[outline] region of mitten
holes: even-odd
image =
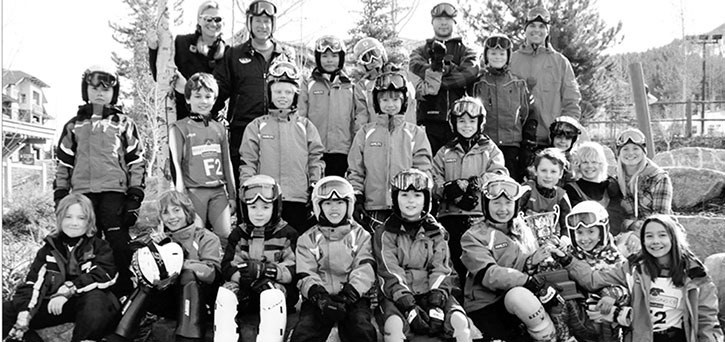
[[[401,297],[397,300],[395,302],[396,307],[402,312],[407,312],[417,305],[415,299],[412,294],[408,293],[407,293]]]
[[[438,72],[442,72],[443,63],[443,59],[447,53],[447,49],[444,43],[434,39],[429,48],[429,54],[431,61],[431,70]]]
[[[126,196],[123,205],[123,223],[125,227],[129,227],[133,226],[136,222],[139,213],[139,209],[144,198],[144,191],[138,188],[132,187],[127,190]]]
[[[424,335],[430,333],[431,327],[429,323],[430,319],[427,313],[418,305],[414,305],[413,308],[406,312],[406,317],[411,329],[414,333]]]
[[[465,192],[458,184],[458,180],[448,181],[448,182],[444,183],[443,194],[443,198],[449,201],[453,201],[459,197],[464,196]]]
[[[429,323],[430,327],[429,334],[431,336],[436,336],[443,332],[444,322],[445,315],[443,309],[438,307],[430,309],[428,313],[429,317]]]

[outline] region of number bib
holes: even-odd
[[[649,295],[650,316],[653,323],[653,331],[661,331],[666,330],[672,327],[681,328],[684,311],[683,295],[683,291],[681,287],[676,287],[673,283],[671,277],[659,277],[653,280]]]

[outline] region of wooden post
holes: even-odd
[[[691,98],[687,98],[685,107],[686,123],[686,130],[685,135],[688,139],[692,137],[692,102]]]
[[[650,123],[650,116],[649,112],[646,92],[644,86],[644,79],[642,65],[640,62],[629,64],[629,70],[630,82],[632,86],[633,97],[636,111],[639,129],[643,132],[646,138],[647,155],[650,159],[654,157],[655,148]]]

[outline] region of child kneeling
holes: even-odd
[[[325,341],[333,326],[337,323],[342,341],[377,341],[377,333],[373,325],[369,299],[361,296],[371,289],[375,280],[375,265],[370,234],[352,219],[355,198],[352,186],[346,179],[336,176],[329,176],[320,180],[313,189],[312,196],[313,211],[319,223],[301,236],[297,247],[296,260],[297,273],[299,277],[298,286],[305,300],[302,305],[299,320],[292,334],[291,341]]]
[[[463,309],[451,294],[454,283],[452,268],[447,241],[449,235],[430,213],[432,181],[424,172],[416,169],[409,169],[398,174],[392,180],[393,214],[374,233],[374,251],[377,262],[383,297],[380,303],[384,321],[384,341],[403,341],[416,335],[427,335],[448,338],[452,337],[459,341],[468,341],[470,337],[470,329],[467,317]]]

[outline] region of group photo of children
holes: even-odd
[[[314,69],[308,74],[295,61],[295,52],[274,39],[278,7],[268,0],[253,0],[245,11],[249,40],[229,47],[220,32],[227,19],[214,0],[199,5],[195,32],[174,37],[176,74],[172,104],[177,118],[168,128],[170,189],[158,195],[154,214],[161,223],[158,228],[132,237],[143,201],[148,200],[145,139],[137,124],[118,104],[122,90],[116,68],[94,64],[82,73],[81,102],[76,115],[64,125],[57,146],[57,169],[53,183],[56,223],[10,301],[3,302],[3,341],[42,341],[36,330],[72,322],[72,341],[137,341],[148,314],[175,321],[174,341],[245,341],[246,320],[255,319],[256,341],[323,341],[688,342],[724,342],[716,287],[706,267],[689,247],[684,228],[672,214],[673,184],[667,172],[648,157],[644,131],[632,126],[618,133],[614,145],[592,141],[579,120],[581,95],[570,61],[550,45],[551,13],[541,5],[528,9],[522,46],[515,46],[507,31],[490,35],[481,46],[468,46],[455,32],[460,9],[444,1],[430,9],[431,38],[411,52],[405,64],[393,63],[381,41],[369,36],[348,47],[343,36],[322,35],[314,41]],[[162,53],[157,36],[147,39],[152,78],[161,78],[155,63]],[[614,166],[606,151],[614,152]],[[345,67],[352,59],[355,71]]]

